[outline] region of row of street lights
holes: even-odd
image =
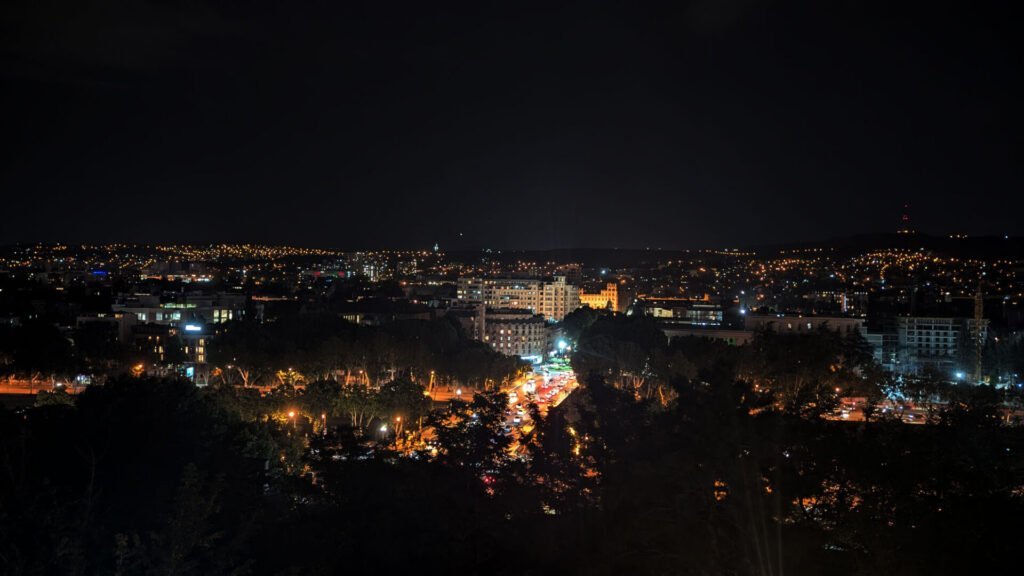
[[[297,426],[296,421],[297,412],[294,410],[289,410],[287,413],[288,418],[291,422],[293,430],[294,432]],[[400,433],[402,420],[401,416],[397,416],[394,418],[395,422],[395,426],[394,426],[396,433]],[[326,420],[327,416],[326,412],[321,414],[322,430],[322,434],[326,437]],[[382,434],[386,434],[388,430],[388,425],[386,422],[381,424],[379,431]],[[457,394],[461,394],[461,390],[457,390]]]

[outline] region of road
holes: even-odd
[[[568,397],[578,386],[575,374],[567,367],[548,365],[543,365],[534,372],[517,381],[516,385],[508,391],[508,406],[506,410],[504,423],[506,434],[517,436],[521,432],[529,432],[533,425],[530,416],[529,404],[536,404],[541,415],[546,415],[549,409],[556,407]],[[517,451],[518,446],[514,444],[512,451]]]
[[[34,395],[41,391],[52,391],[58,388],[52,382],[46,381],[36,381],[5,379],[0,382],[0,394],[9,395]],[[73,394],[77,393],[85,389],[85,387],[73,386],[59,386],[66,391]]]
[[[907,424],[921,425],[928,422],[929,410],[927,406],[910,404],[898,405],[891,402],[884,402],[877,410],[876,418],[886,417],[894,413],[898,414],[901,421]],[[866,398],[841,398],[839,405],[835,413],[825,416],[826,419],[838,421],[855,422],[863,422]]]

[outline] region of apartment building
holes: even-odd
[[[579,292],[575,285],[569,284],[563,275],[550,278],[460,278],[457,283],[456,298],[458,302],[469,305],[482,303],[486,306],[497,309],[525,309],[542,316],[548,320],[560,321],[567,314],[580,307]]]

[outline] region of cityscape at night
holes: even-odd
[[[0,75],[7,153],[0,170],[0,574],[18,576],[437,574],[542,575],[943,575],[1012,573],[1019,559],[1024,501],[1024,223],[1021,21],[997,5],[710,1],[676,3],[429,6],[369,2],[12,2],[0,9]]]

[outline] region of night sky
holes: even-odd
[[[681,1],[659,6],[628,2],[604,9],[591,0],[553,10],[547,3],[481,2],[441,10],[432,2],[199,2],[7,0],[0,9],[2,137],[0,241],[266,242],[346,248],[401,247],[485,248],[741,246],[895,230],[905,200],[919,229],[934,233],[1023,234],[1024,208],[1022,23],[995,3],[830,2]]]

